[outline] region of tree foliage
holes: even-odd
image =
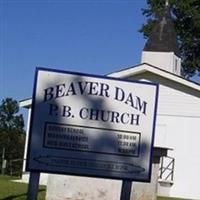
[[[13,98],[7,98],[1,101],[3,102],[0,105],[0,157],[2,154],[4,148],[5,150],[5,158],[7,161],[7,168],[6,173],[9,174],[11,170],[11,167],[14,171],[19,173],[22,169],[22,163],[24,148],[25,139],[24,122],[22,114],[18,114],[19,110],[19,107],[17,101],[12,99]],[[20,159],[22,161],[15,164],[13,166],[10,166],[11,162],[12,161],[16,159]]]
[[[169,0],[169,2],[172,18],[174,22],[178,38],[178,39],[182,61],[183,76],[188,78],[196,74],[200,75],[200,0]],[[147,17],[147,23],[143,25],[140,30],[143,34],[145,38],[148,38],[152,29],[154,25],[158,20],[158,16],[162,15],[163,9],[165,5],[165,0],[147,0],[147,8],[143,10],[143,15]]]
[[[0,106],[0,130],[7,130],[5,131],[14,130],[19,132],[23,132],[24,122],[22,114],[18,115],[17,114],[19,110],[19,107],[17,101],[12,99],[13,98],[7,98],[4,100],[2,100],[2,104]]]

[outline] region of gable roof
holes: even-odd
[[[192,90],[192,89],[197,91],[199,98],[200,96],[200,84],[194,82],[183,78],[183,77],[177,75],[164,70],[152,65],[145,63],[143,63],[141,64],[127,68],[114,72],[106,75],[110,77],[111,77],[128,79],[137,75],[141,75],[145,73],[149,73],[154,74],[162,78],[164,78],[168,80],[169,81],[175,82],[182,85],[183,86],[187,87]],[[32,99],[30,97],[29,99],[21,100],[20,103],[20,107],[29,108],[30,108],[32,103]]]
[[[30,108],[31,108],[32,103],[32,99],[31,98],[27,98],[27,99],[20,100],[19,102],[19,106],[25,108],[29,109]]]
[[[145,63],[143,63],[132,67],[121,70],[109,74],[107,75],[111,77],[122,78],[129,78],[133,77],[137,75],[141,75],[145,73],[150,73],[160,77],[168,80],[169,81],[174,82],[181,85],[197,91],[198,92],[200,97],[200,84],[194,82],[186,79],[182,77],[164,70],[152,65]],[[156,80],[155,81],[156,83]]]

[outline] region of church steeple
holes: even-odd
[[[152,31],[148,40],[147,41],[143,50],[142,57],[142,62],[144,62],[148,63],[175,74],[180,75],[181,71],[181,61],[179,55],[179,50],[178,46],[177,37],[173,21],[172,20],[170,12],[170,8],[167,0],[166,3],[163,13],[159,18],[158,21]]]

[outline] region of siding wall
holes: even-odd
[[[159,103],[158,110],[158,114],[161,115],[170,115],[175,116],[190,117],[194,118],[195,117],[200,117],[200,98],[193,96],[184,92],[183,92],[170,88],[167,86],[160,85]]]
[[[192,89],[186,86],[168,81],[162,78],[147,73],[145,77],[143,73],[143,79],[139,76],[134,77],[134,79],[143,80],[155,80],[160,83],[158,107],[158,115],[157,119],[156,132],[155,145],[168,147],[174,150],[169,152],[169,156],[175,157],[175,166],[174,183],[169,189],[166,193],[166,189],[161,186],[158,187],[158,191],[159,195],[164,196],[168,193],[170,197],[178,197],[188,199],[200,199],[200,192],[199,188],[200,172],[199,174],[200,166],[200,148],[199,150],[200,142],[200,101],[199,94],[200,96],[200,91],[192,91]]]
[[[179,197],[187,199],[200,199],[199,181],[200,177],[199,171],[200,167],[200,152],[199,148],[200,138],[199,126],[200,122],[200,117],[195,118],[182,116],[158,116],[157,122],[161,124],[165,124],[166,130],[165,141],[167,146],[172,148],[174,150],[169,152],[169,156],[175,157],[174,185],[169,189],[169,196],[174,197]],[[164,195],[162,186],[159,190],[159,195]],[[156,134],[160,134],[158,131]]]

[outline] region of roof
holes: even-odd
[[[147,41],[143,50],[144,51],[164,52],[173,52],[178,56],[180,55],[178,45],[176,32],[173,20],[172,19],[169,6],[165,6],[165,8],[162,16],[160,17],[159,17],[158,21],[152,31]]]
[[[142,64],[128,68],[108,74],[108,76],[112,77],[121,78],[127,78],[134,77],[134,76],[148,72],[163,78],[167,79],[168,81],[172,81],[194,90],[198,90],[196,91],[199,92],[199,97],[200,95],[200,84],[194,82],[186,79],[182,77],[164,70],[154,66],[146,63],[142,63]]]
[[[114,72],[107,74],[107,76],[112,77],[126,79],[133,77],[137,75],[141,75],[144,73],[148,72],[154,74],[163,78],[168,79],[168,81],[173,81],[177,83],[187,87],[191,89],[196,90],[199,95],[198,95],[200,98],[200,84],[194,82],[186,79],[182,77],[164,70],[152,65],[145,63],[143,63],[141,64],[127,68]],[[32,103],[32,99],[30,97],[29,99],[21,100],[20,103],[20,107],[29,108],[30,108]]]
[[[19,101],[19,106],[24,108],[28,108],[27,109],[31,107],[32,103],[32,99],[31,98],[27,98],[29,99],[26,99]]]

